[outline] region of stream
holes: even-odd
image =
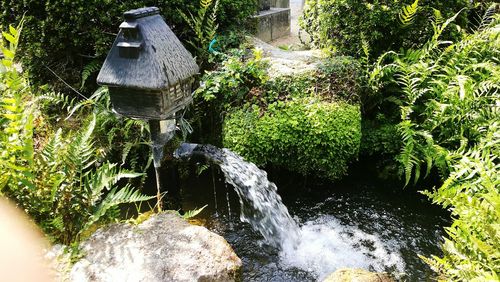
[[[252,164],[245,162],[235,154],[224,148],[224,159],[220,165],[221,169],[207,169],[199,175],[193,172],[181,182],[182,210],[190,210],[209,205],[197,218],[198,222],[224,237],[243,261],[243,281],[320,281],[339,268],[361,268],[379,272],[389,272],[399,279],[413,281],[430,279],[433,273],[417,256],[422,255],[440,254],[440,246],[443,227],[447,225],[447,215],[437,207],[430,205],[426,199],[412,191],[405,191],[396,184],[384,183],[369,175],[363,167],[354,168],[343,181],[334,183],[317,183],[289,173],[277,173],[269,176],[277,185],[267,180],[267,174]]]

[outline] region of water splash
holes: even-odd
[[[299,237],[296,244],[284,244],[285,247],[280,250],[280,254],[281,263],[288,267],[296,267],[316,274],[321,281],[331,273],[340,268],[361,268],[378,272],[384,272],[389,271],[395,273],[402,273],[405,268],[405,264],[396,247],[389,242],[383,242],[378,236],[364,232],[355,226],[342,225],[340,221],[334,217],[323,215],[314,220],[309,221],[302,225],[299,232]]]
[[[173,154],[177,157],[188,157],[199,155],[206,157],[218,164],[225,175],[226,181],[234,187],[238,195],[241,206],[240,220],[244,222],[248,222],[253,228],[261,233],[267,244],[279,248],[280,262],[288,268],[298,268],[315,274],[319,279],[323,279],[330,273],[341,267],[363,268],[374,271],[389,271],[399,273],[404,271],[405,265],[397,247],[391,246],[391,242],[383,241],[377,236],[363,232],[358,227],[342,225],[339,220],[331,216],[319,216],[316,220],[307,222],[301,226],[292,218],[277,192],[277,186],[268,180],[266,172],[258,168],[255,164],[245,161],[242,157],[227,149],[219,149],[210,145],[184,144]]]

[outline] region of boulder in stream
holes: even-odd
[[[395,281],[389,274],[385,273],[378,273],[370,272],[366,270],[362,269],[357,269],[345,268],[343,269],[339,269],[328,276],[323,282],[393,282]]]
[[[84,257],[74,265],[70,275],[72,281],[146,281],[150,282],[161,281],[235,281],[240,279],[242,263],[228,243],[220,236],[209,231],[203,227],[191,225],[174,213],[162,213],[151,217],[147,220],[137,225],[126,223],[113,224],[98,230],[81,245]]]

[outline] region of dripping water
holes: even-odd
[[[228,218],[229,222],[232,222],[231,211],[231,206],[229,196],[229,192],[228,187],[226,182],[225,185],[226,195],[226,199],[228,210]]]
[[[213,167],[212,166],[212,171],[211,169],[212,175],[212,181],[214,197],[214,198],[215,216],[218,217],[217,197],[216,186],[215,175],[215,171]]]
[[[161,164],[163,157],[165,144],[173,137],[175,133],[176,125],[175,119],[168,120],[151,120],[149,121],[151,137],[152,145],[153,164],[154,164],[156,180],[157,190],[157,199],[158,209],[161,210],[162,208],[162,201],[161,192],[163,188],[161,181]]]

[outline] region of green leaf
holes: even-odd
[[[203,211],[208,205],[206,205],[201,208],[193,210],[190,210],[186,212],[181,216],[185,219],[189,219],[194,217]]]
[[[2,32],[3,37],[10,43],[13,45],[16,45],[17,43],[17,39],[12,35],[6,32]]]

